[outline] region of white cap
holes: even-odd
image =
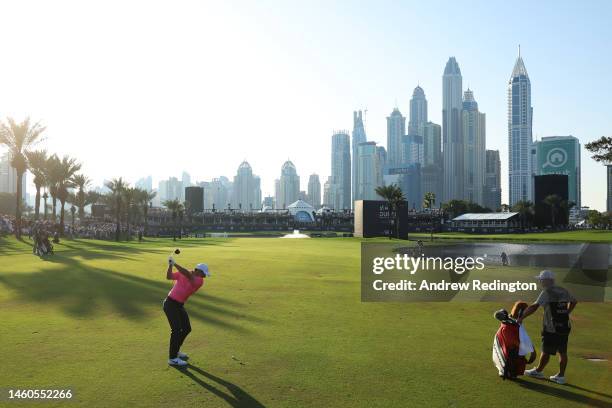
[[[539,275],[535,276],[536,279],[541,280],[554,280],[555,278],[555,273],[549,270],[542,270]]]
[[[201,263],[200,263],[195,266],[196,271],[197,270],[198,270],[202,271],[205,276],[208,277],[211,275],[208,268],[207,264]]]

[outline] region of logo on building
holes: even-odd
[[[546,161],[541,168],[551,167],[556,168],[564,166],[568,160],[568,155],[565,149],[561,148],[554,148],[547,152]]]

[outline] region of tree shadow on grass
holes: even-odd
[[[68,258],[59,263],[59,268],[39,272],[0,274],[0,284],[17,291],[22,299],[44,304],[55,304],[70,316],[81,317],[95,316],[101,307],[115,311],[122,317],[132,320],[141,320],[146,318],[151,306],[158,307],[161,315],[162,302],[170,289],[170,283],[159,282],[106,269],[93,267],[84,264],[78,260]],[[242,320],[258,322],[264,321],[250,316],[242,311],[243,306],[239,303],[230,301],[224,303],[214,298],[208,298],[195,295],[188,303],[188,311],[191,317],[216,327],[244,333],[249,331],[238,323]]]
[[[16,239],[10,236],[4,236],[0,235],[0,254],[4,255],[17,254],[24,254],[31,253],[32,243],[29,239],[25,238]],[[21,244],[25,244],[25,247],[21,245]]]
[[[612,408],[612,403],[604,400],[598,399],[581,394],[579,394],[566,388],[569,385],[555,386],[549,384],[545,381],[537,380],[516,379],[515,381],[522,387],[531,390],[562,399],[583,404],[594,407],[603,408]],[[572,386],[574,388],[604,396],[608,395],[598,393],[576,386]]]
[[[184,368],[173,367],[206,390],[227,402],[231,407],[238,408],[265,408],[265,406],[245,391],[240,387],[230,382],[215,376],[191,364]],[[218,386],[224,387],[227,391],[219,390]],[[194,372],[199,374],[199,376],[195,375]],[[209,380],[207,383],[205,379]]]

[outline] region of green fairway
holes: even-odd
[[[533,233],[493,234],[474,234],[453,232],[441,233],[435,233],[433,238],[450,239],[473,239],[481,241],[484,240],[521,241],[545,241],[596,242],[612,242],[612,231],[600,230],[576,230],[574,231],[552,232]],[[421,238],[419,239],[429,239],[430,234],[426,233],[414,233],[409,235],[411,239]]]
[[[612,303],[579,303],[573,315],[574,327],[569,346],[568,385],[563,386],[542,380],[501,381],[491,361],[492,338],[499,324],[491,317],[495,310],[511,304],[464,302],[438,303],[361,303],[360,298],[360,240],[355,238],[303,239],[251,238],[161,240],[127,243],[86,240],[65,241],[56,246],[56,254],[43,259],[33,256],[27,239],[21,243],[13,238],[0,238],[0,309],[3,315],[0,330],[0,388],[73,388],[76,401],[65,406],[102,407],[546,407],[612,406]],[[167,257],[176,246],[183,250],[176,262],[191,268],[198,262],[207,262],[213,275],[186,304],[193,330],[182,349],[191,355],[189,370],[180,371],[167,366],[168,325],[161,304],[172,284],[165,279]],[[540,310],[525,322],[539,352]],[[554,356],[544,374],[556,374],[557,361]],[[579,232],[567,232],[563,239],[581,240]],[[590,362],[583,357],[598,356],[608,361]],[[36,405],[50,407],[64,404],[49,402]],[[610,240],[610,233],[602,233],[601,238]],[[29,406],[16,402],[5,406]]]

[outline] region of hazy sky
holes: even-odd
[[[406,116],[413,88],[420,83],[428,97],[430,121],[441,123],[441,78],[448,56],[456,56],[465,84],[473,90],[481,111],[487,113],[487,148],[501,150],[503,201],[507,201],[507,155],[506,88],[519,45],[531,79],[535,137],[572,134],[584,143],[612,132],[612,79],[612,2],[454,1],[450,2],[258,1],[241,2],[15,1],[0,2],[2,50],[0,69],[0,117],[11,116],[20,119],[27,115],[49,126],[42,148],[78,157],[98,186],[104,178],[123,176],[132,182],[150,174],[157,181],[187,170],[197,182],[222,175],[233,177],[240,162],[246,158],[261,178],[263,194],[270,194],[283,162],[289,157],[295,164],[305,190],[309,173],[318,172],[323,183],[330,171],[331,135],[335,129],[351,129],[353,109],[367,109],[366,129],[369,139],[386,144],[386,117],[396,104]],[[582,150],[582,205],[605,209],[605,169]]]

